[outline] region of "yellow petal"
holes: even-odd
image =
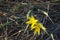
[[[40,35],[40,28],[35,28],[34,33],[35,36],[36,34]]]
[[[43,26],[44,25],[40,23],[40,25],[41,29],[45,31],[46,33],[46,28]]]
[[[40,35],[40,27],[38,30],[38,35]]]
[[[34,26],[30,29],[34,29],[34,36],[37,32],[38,35],[40,35],[40,27],[37,25]]]
[[[31,26],[31,30],[35,29],[37,27],[35,26]]]
[[[33,26],[37,23],[33,23],[31,26],[31,30],[32,29],[36,26]]]
[[[38,30],[34,30],[34,35],[36,35],[37,31]]]
[[[39,20],[36,20],[32,15],[30,19],[29,17],[29,21],[25,22],[28,24],[34,24]]]
[[[27,21],[26,24],[31,24],[30,21]]]

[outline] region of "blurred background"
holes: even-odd
[[[0,0],[0,40],[52,40],[50,35],[45,34],[44,31],[43,33],[42,31],[40,36],[35,35],[37,36],[33,36],[33,32],[28,28],[27,30],[29,30],[24,33],[24,31],[26,27],[25,21],[26,22],[27,21],[26,17],[26,13],[27,14],[29,10],[33,9],[35,11],[31,14],[33,15],[40,21],[44,24],[45,27],[46,25],[47,31],[49,34],[52,33],[54,34],[54,39],[56,40],[60,40],[60,0]],[[43,14],[39,14],[38,10],[37,12],[37,7],[38,8],[47,12],[48,12],[49,17],[51,18],[54,23],[54,24],[51,22],[49,18],[45,18],[47,17]],[[45,20],[45,21],[44,22],[44,20]]]

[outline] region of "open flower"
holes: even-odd
[[[37,23],[33,26],[31,26],[31,30],[34,30],[34,35],[38,33],[39,36],[40,34],[40,27],[38,23]]]
[[[25,23],[30,24],[33,26],[34,26],[34,24],[39,20],[37,20],[32,16],[27,18],[30,20]]]
[[[37,32],[38,35],[40,35],[41,28],[44,32],[46,32],[46,28],[44,27],[42,23],[38,23],[38,20],[35,19],[34,16],[28,17],[29,20],[25,23],[30,24],[31,24],[31,28],[30,26],[31,30],[34,30],[34,36]]]
[[[46,28],[42,25],[44,24],[38,23],[37,23],[33,26],[31,26],[31,30],[34,30],[34,36],[37,32],[39,36],[40,34],[41,29],[45,32],[46,32]]]

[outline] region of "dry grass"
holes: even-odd
[[[60,5],[59,1],[48,1],[42,0],[44,1],[40,0],[35,0],[37,1],[31,0],[20,0],[22,1],[18,0],[0,0],[0,40],[52,40],[53,37],[55,38],[53,40],[59,40],[60,38],[59,34],[60,36],[60,30],[59,32],[60,28],[60,17],[59,19],[60,15],[59,16],[60,12],[60,10],[59,12],[60,8],[59,3]],[[43,23],[43,24],[47,29],[47,31],[49,35],[48,35],[42,31],[41,30],[41,34],[39,35],[35,35],[34,37],[33,31],[30,30],[30,27],[27,28],[27,31],[26,29],[27,25],[25,23],[27,20],[26,16],[29,10],[33,10],[33,14],[31,11],[31,15],[34,15],[37,20],[38,18],[39,22]],[[51,18],[54,23],[55,24],[52,23],[50,19],[40,12],[37,11],[38,8],[44,11],[50,13],[48,14],[50,18]],[[53,34],[51,38],[51,32]]]

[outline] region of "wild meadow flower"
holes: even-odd
[[[28,17],[29,21],[26,22],[26,24],[31,24],[33,26],[38,20],[35,19],[34,16]]]
[[[34,30],[34,36],[36,34],[40,35],[40,27],[38,23],[37,23],[33,26],[31,26],[31,30]]]
[[[46,31],[46,29],[41,22],[40,24],[37,19],[34,18],[34,16],[28,17],[29,20],[25,23],[27,24],[31,24],[31,28],[30,26],[31,30],[34,30],[34,35],[38,34],[39,36],[40,34],[41,28],[45,33]]]
[[[44,24],[38,23],[37,23],[33,26],[31,26],[31,30],[34,30],[34,36],[37,32],[39,36],[40,34],[41,29],[45,32],[46,32],[46,28],[42,25]]]

